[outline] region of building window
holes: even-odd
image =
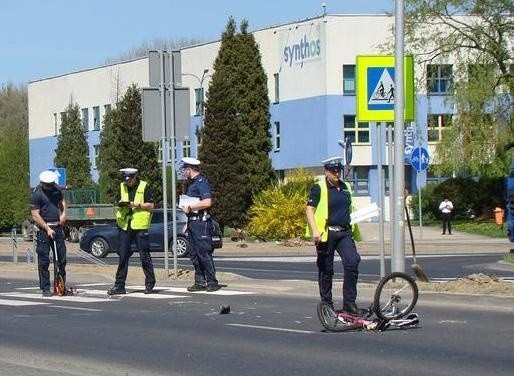
[[[427,121],[428,135],[428,142],[438,142],[442,140],[444,130],[448,128],[451,124],[452,118],[452,114],[436,114],[432,115],[428,115]]]
[[[184,140],[182,144],[182,156],[185,157],[191,157],[191,141],[189,140]]]
[[[195,115],[198,116],[203,115],[204,101],[203,88],[198,88],[196,89],[195,90]]]
[[[452,81],[452,65],[427,65],[427,89],[429,94],[447,94],[450,92]]]
[[[59,129],[58,128],[58,120],[57,113],[54,113],[53,115],[54,131],[54,135],[57,136],[58,134]]]
[[[274,76],[274,103],[279,103],[280,99],[280,90],[279,73],[275,73]]]
[[[369,144],[370,140],[369,131],[369,123],[363,122],[356,123],[356,115],[344,115],[343,123],[343,130],[344,138],[348,137],[352,142],[354,144]]]
[[[343,94],[346,95],[355,95],[355,65],[343,65]]]
[[[273,150],[276,152],[280,151],[280,122],[274,122],[273,133]]]
[[[368,174],[369,176],[369,166],[353,166],[349,175],[347,179],[352,185],[353,190],[355,195],[368,195],[369,193]]]
[[[94,108],[93,106],[93,130],[97,131],[100,130],[100,108],[99,106],[95,106]]]
[[[83,127],[85,132],[89,131],[89,112],[88,108],[83,108],[82,111],[82,121]]]
[[[93,158],[93,163],[92,167],[93,169],[97,169],[98,167],[99,148],[99,145],[94,145],[93,148],[94,153]]]

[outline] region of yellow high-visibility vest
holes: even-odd
[[[315,222],[321,237],[321,242],[326,242],[328,239],[328,192],[326,180],[322,179],[316,183],[320,188],[320,199],[315,211],[314,218],[315,216]],[[350,214],[353,210],[353,196],[352,191],[350,186],[347,182],[341,181],[343,185],[344,184],[350,195]],[[309,225],[307,223],[306,232],[306,236],[310,238],[312,235],[312,231]],[[361,237],[357,236],[358,230],[357,225],[351,225],[354,237]]]
[[[144,181],[139,181],[138,187],[137,187],[134,199],[134,208],[132,208],[132,214],[130,214],[130,208],[126,207],[118,207],[116,213],[116,220],[119,227],[124,230],[127,230],[129,221],[131,229],[140,230],[149,229],[152,215],[151,211],[141,209],[136,206],[140,205],[144,203],[144,193],[147,183]],[[122,183],[120,185],[121,201],[127,202],[129,201],[128,188],[126,184]]]

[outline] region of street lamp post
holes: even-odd
[[[200,119],[200,129],[202,129],[204,124],[204,87],[203,85],[205,80],[209,75],[208,76],[209,69],[205,68],[207,69],[204,69],[201,77],[195,74],[191,73],[182,73],[182,76],[190,76],[195,78],[198,82],[200,86],[200,93],[201,97],[199,113]],[[197,154],[198,152],[198,144],[199,142],[197,142]],[[198,137],[197,140],[198,141]]]

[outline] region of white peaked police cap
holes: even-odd
[[[39,176],[39,178],[40,182],[48,184],[57,182],[56,181],[56,175],[54,171],[48,170],[44,170],[46,171],[41,172]]]
[[[119,170],[121,172],[122,176],[122,178],[126,181],[130,180],[131,177],[135,175],[138,171],[137,169],[133,168],[124,168]]]
[[[325,168],[329,169],[330,168],[339,168],[341,169],[343,165],[342,162],[342,157],[334,157],[323,160],[322,162]]]
[[[201,163],[198,159],[190,157],[183,157],[181,160],[183,168],[190,167],[197,168],[199,167]]]
[[[133,175],[137,173],[139,171],[135,168],[124,168],[119,170],[122,174],[123,175]]]

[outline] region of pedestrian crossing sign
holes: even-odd
[[[394,121],[395,87],[395,60],[394,56],[373,55],[361,55],[356,58],[357,80],[356,86],[357,108],[357,121],[361,122],[374,121]],[[415,117],[414,110],[414,75],[413,60],[412,56],[404,56],[404,121],[413,121]]]

